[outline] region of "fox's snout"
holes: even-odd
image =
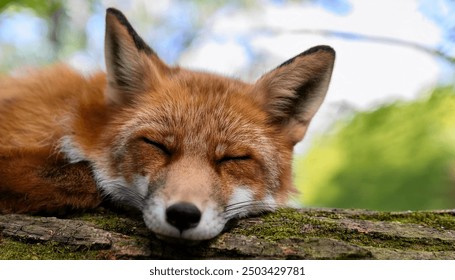
[[[175,227],[181,232],[182,232],[188,229],[197,227],[201,219],[202,212],[193,204],[188,202],[179,202],[167,207],[165,212],[166,218],[166,222]]]

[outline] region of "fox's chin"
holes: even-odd
[[[203,242],[208,240],[196,240],[181,238],[173,237],[157,234],[155,232],[155,236],[160,240],[165,242],[165,243],[181,245],[190,246],[194,246],[198,245]]]
[[[157,231],[155,231],[151,229],[151,230],[158,239],[165,241],[169,243],[188,244],[192,243],[196,244],[202,242],[214,239],[215,238],[221,234],[221,232],[212,232],[209,234],[203,234],[205,235],[197,234],[189,234],[184,232],[179,234],[173,234],[161,233]]]

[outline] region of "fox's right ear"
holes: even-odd
[[[268,73],[264,75],[256,82],[255,89],[255,95],[262,104],[269,115],[269,120],[272,124],[280,126],[284,134],[287,135],[291,143],[295,144],[303,138],[310,122],[324,100],[329,84],[331,77],[335,59],[335,52],[330,46],[316,46],[290,59]]]
[[[143,40],[136,32],[122,13],[118,10],[110,7],[106,12],[105,54],[106,67],[107,71],[107,95],[110,100],[118,104],[128,103],[132,99],[132,95],[150,90],[158,84],[162,78],[169,70],[168,66],[163,62],[159,58],[156,54]]]

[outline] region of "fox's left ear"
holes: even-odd
[[[322,103],[327,92],[335,60],[335,52],[330,46],[317,46],[306,51],[285,62],[275,69],[261,77],[256,83],[254,87],[254,93],[269,115],[270,121],[272,124],[281,126],[284,133],[288,136],[290,141],[295,144],[303,138],[310,122]]]
[[[150,90],[157,86],[170,69],[143,40],[136,32],[130,24],[125,16],[118,10],[110,7],[106,12],[105,56],[108,83],[107,88],[107,95],[110,100],[118,104],[128,103],[136,94]]]

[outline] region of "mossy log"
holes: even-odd
[[[361,210],[322,209],[284,209],[265,215],[236,221],[225,232],[215,239],[195,244],[171,244],[161,241],[148,231],[140,219],[102,209],[98,212],[62,218],[30,216],[24,215],[0,215],[0,259],[455,259],[455,210],[411,212],[380,212]]]

